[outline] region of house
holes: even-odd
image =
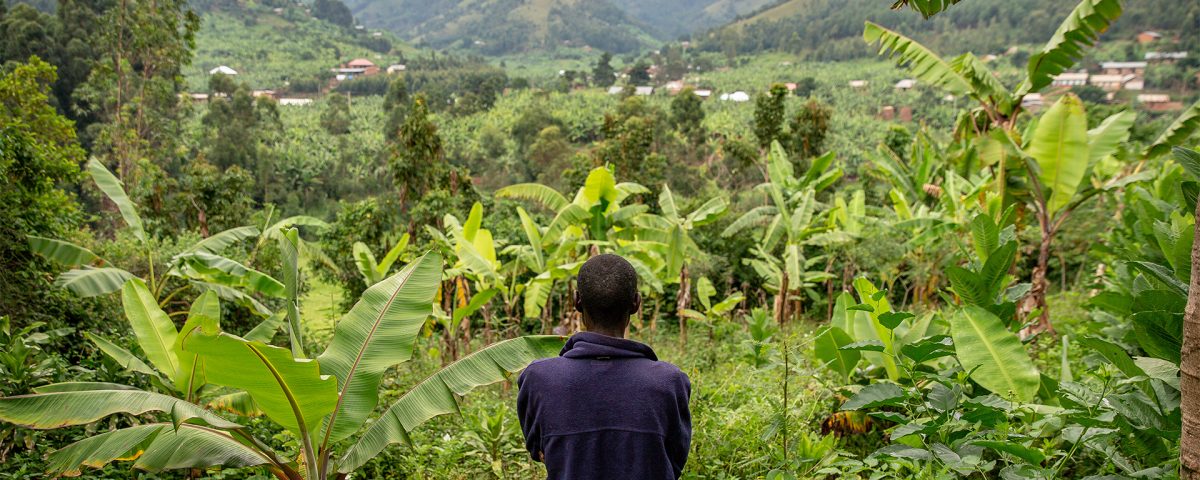
[[[906,91],[910,90],[916,86],[916,79],[902,79],[894,85],[895,90],[900,91]]]
[[[1154,42],[1162,39],[1162,34],[1154,31],[1144,31],[1136,35],[1136,41],[1141,44],[1145,44]]]
[[[1090,76],[1088,83],[1109,92],[1113,92],[1121,90],[1143,90],[1145,81],[1133,74],[1127,74],[1123,75],[1115,74],[1098,74]]]
[[[737,91],[735,92],[721,95],[719,100],[726,101],[741,102],[745,102],[750,100],[750,95],[743,91]]]
[[[313,103],[313,99],[309,98],[282,98],[277,102],[282,106],[307,106]]]
[[[187,96],[194,102],[208,102],[209,98],[209,94],[205,93],[189,93]]]
[[[1021,107],[1026,110],[1033,112],[1039,111],[1044,105],[1044,101],[1043,96],[1039,93],[1029,93],[1022,98]]]
[[[911,122],[913,118],[913,112],[912,107],[908,106],[902,106],[899,111],[899,117],[900,121],[905,122]]]
[[[678,94],[684,87],[683,82],[679,80],[675,80],[673,81],[667,82],[664,86],[668,91],[671,95]]]
[[[1188,52],[1184,51],[1178,52],[1148,52],[1144,55],[1144,59],[1148,62],[1157,63],[1164,63],[1173,64],[1178,61],[1186,59],[1188,56]]]
[[[890,121],[895,118],[895,107],[888,105],[881,107],[879,114],[876,116],[881,120]]]
[[[788,91],[791,92],[795,92],[795,91],[798,87],[797,83],[791,82],[789,82],[784,84]]]
[[[1110,75],[1121,75],[1132,74],[1140,77],[1144,75],[1147,62],[1143,61],[1139,62],[1101,62],[1100,67],[1103,74]]]
[[[1052,80],[1052,86],[1067,87],[1081,86],[1087,84],[1089,76],[1088,72],[1068,72],[1055,76]]]
[[[209,75],[221,74],[233,76],[238,75],[237,71],[225,65],[221,65],[210,70]]]
[[[624,91],[624,87],[613,85],[615,86],[610,86],[607,91],[608,94],[612,95],[616,95],[620,94]]]
[[[1136,98],[1137,102],[1143,105],[1146,110],[1153,111],[1163,111],[1180,110],[1184,107],[1182,102],[1172,102],[1170,96],[1166,94],[1139,94]]]
[[[389,66],[386,70],[387,74],[398,74],[406,71],[406,64],[394,64]]]
[[[654,91],[654,87],[650,86],[636,86],[635,89],[634,94],[640,96],[647,96],[652,95]]]
[[[865,80],[853,80],[849,82],[849,86],[854,89],[864,89],[868,86],[868,82]]]
[[[704,99],[710,98],[713,92],[709,89],[700,89],[692,91],[695,95]]]
[[[363,75],[367,76],[376,74],[380,71],[379,67],[369,60],[361,58],[358,58],[344,64],[344,68],[358,68],[363,69]]]
[[[253,90],[251,93],[252,97],[258,98],[259,97],[271,98],[273,99],[278,98],[277,93],[273,90]]]

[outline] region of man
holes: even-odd
[[[574,335],[567,342],[559,357],[533,361],[519,377],[517,408],[528,451],[534,460],[544,462],[549,479],[679,479],[687,458],[691,437],[691,423],[689,407],[690,381],[678,367],[658,360],[650,346],[623,338],[631,315],[639,311],[642,302],[637,287],[637,276],[631,264],[619,256],[607,254],[590,258],[578,271],[575,307],[581,314],[585,331]]]

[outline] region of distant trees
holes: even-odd
[[[597,61],[592,72],[593,83],[599,87],[608,87],[614,84],[615,80],[615,72],[611,64],[612,55],[605,51]]]
[[[695,94],[693,88],[689,87],[683,90],[672,99],[671,106],[671,114],[672,122],[676,129],[687,138],[689,143],[694,146],[703,145],[707,133],[703,125],[705,114],[700,97]]]
[[[629,76],[629,83],[632,85],[645,85],[649,84],[651,80],[649,72],[650,64],[644,59],[639,59],[631,68],[628,74]]]
[[[394,182],[399,191],[399,204],[403,210],[410,197],[420,197],[426,190],[437,185],[436,179],[444,175],[445,163],[442,140],[437,131],[436,127],[429,118],[429,113],[424,96],[417,96],[408,112],[405,120],[400,126],[394,138],[390,139],[389,152],[389,165],[392,171]]]
[[[354,23],[353,15],[347,6],[341,0],[316,0],[313,4],[313,14],[315,17],[343,27],[352,27]]]
[[[790,123],[791,152],[801,158],[813,158],[822,154],[832,112],[828,107],[815,100],[808,100],[793,117]]]
[[[322,114],[320,120],[321,126],[332,135],[343,135],[350,132],[350,104],[348,99],[345,95],[335,94],[328,96],[326,108]]]
[[[777,83],[771,86],[769,91],[756,96],[755,103],[753,132],[758,141],[759,149],[766,149],[774,141],[781,137],[785,115],[785,100],[788,94],[786,86]]]

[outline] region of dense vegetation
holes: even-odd
[[[816,13],[787,17],[791,2],[765,6],[687,47],[675,41],[649,52],[650,35],[630,32],[630,2],[421,3],[444,14],[503,8],[507,15],[403,24],[426,45],[464,47],[454,53],[414,48],[354,27],[371,5],[322,1],[312,5],[60,0],[51,13],[20,4],[0,17],[0,375],[0,478],[123,477],[134,467],[154,478],[527,478],[543,473],[524,451],[514,413],[513,375],[533,359],[553,355],[581,323],[571,301],[578,266],[596,252],[620,253],[636,267],[645,304],[628,331],[691,376],[694,437],[686,478],[1198,478],[1200,470],[1200,250],[1196,246],[1200,115],[1193,59],[1149,67],[1146,87],[1186,102],[1180,111],[1151,111],[1118,94],[1051,86],[1053,76],[1100,59],[1123,59],[1160,47],[1135,45],[1132,33],[1152,27],[1181,38],[1171,48],[1194,49],[1191,4],[1082,0],[1078,5],[936,1],[867,2],[799,2]],[[622,54],[572,49],[492,59],[464,31],[506,46],[493,52],[524,51],[568,39]],[[406,69],[337,82],[329,69],[358,57]],[[297,107],[254,92],[265,87],[314,101]],[[666,2],[685,9],[731,8],[729,2]],[[799,25],[806,41],[777,43],[778,33]],[[715,98],[740,90],[751,93],[746,103]],[[663,93],[669,79],[688,84],[676,94]],[[892,85],[911,76],[919,85],[907,91]],[[883,115],[908,108],[913,121]],[[239,74],[207,74],[222,63]]]

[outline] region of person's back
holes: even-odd
[[[659,361],[649,346],[621,338],[629,316],[641,306],[636,291],[636,274],[626,261],[613,255],[602,255],[589,260],[579,271],[577,307],[583,314],[586,331],[570,337],[560,357],[535,361],[519,376],[518,413],[528,450],[534,459],[545,462],[549,479],[678,479],[686,461],[691,435],[689,407],[690,385],[687,376],[672,364]]]

